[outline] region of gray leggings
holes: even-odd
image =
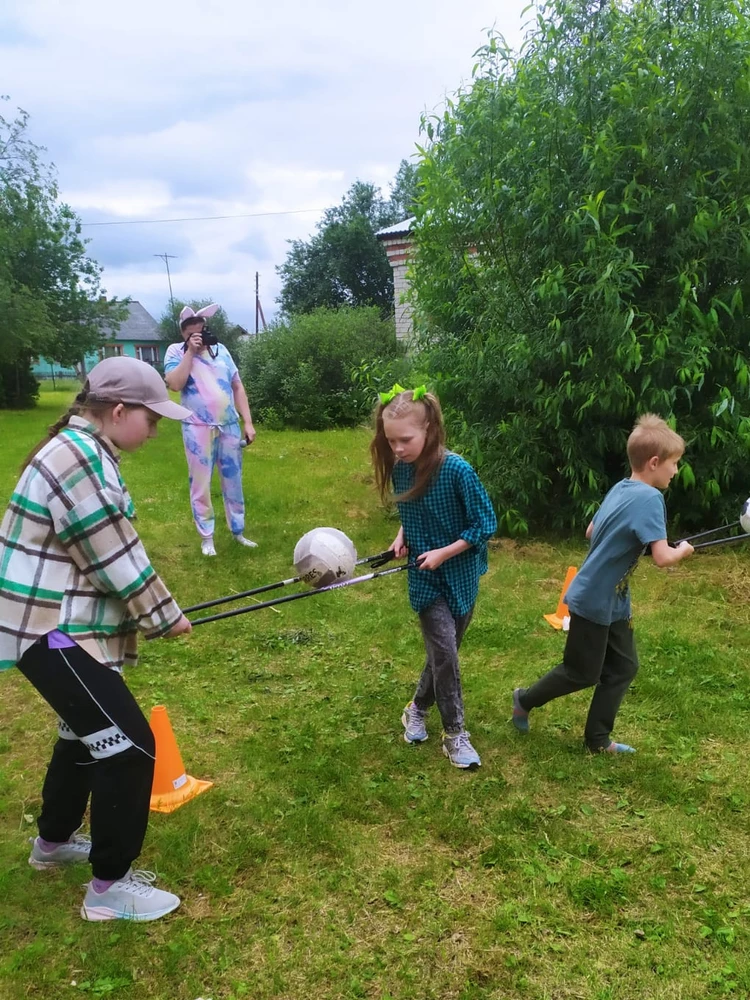
[[[520,693],[519,700],[521,707],[527,711],[539,707],[556,698],[589,687],[595,688],[588,714],[584,736],[587,746],[594,751],[609,746],[616,716],[623,698],[638,670],[638,662],[631,623],[627,620],[616,621],[609,625],[599,625],[572,613],[562,662],[531,686]]]
[[[464,730],[464,711],[458,653],[464,634],[472,618],[473,609],[463,616],[454,616],[443,598],[438,598],[435,602],[419,613],[419,617],[426,651],[426,662],[413,699],[415,706],[424,712],[437,702],[444,733],[454,735]]]

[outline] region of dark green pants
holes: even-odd
[[[609,747],[614,722],[622,700],[638,669],[638,663],[632,627],[628,620],[617,621],[608,626],[597,624],[572,613],[562,662],[520,694],[519,700],[522,708],[527,711],[539,707],[556,698],[589,687],[595,687],[587,718],[584,736],[586,744],[592,751]]]

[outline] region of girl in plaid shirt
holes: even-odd
[[[456,768],[476,769],[482,764],[465,728],[458,650],[473,613],[480,576],[487,571],[487,541],[498,525],[492,505],[475,471],[461,457],[445,449],[445,433],[439,400],[423,386],[411,391],[396,385],[391,392],[382,394],[375,415],[375,434],[371,446],[376,482],[383,500],[395,499],[402,525],[391,547],[399,559],[407,555],[418,567],[408,571],[411,608],[419,615],[427,658],[412,701],[403,709],[404,740],[416,744],[427,740],[426,715],[433,703],[437,703],[443,727],[442,750]]]
[[[49,869],[61,864],[90,861],[94,878],[88,885],[81,912],[86,920],[155,920],[179,906],[178,896],[153,887],[154,873],[132,870],[146,832],[155,755],[154,739],[147,721],[122,679],[122,664],[134,662],[137,631],[151,638],[189,633],[191,626],[152,567],[133,525],[133,505],[119,472],[119,450],[134,451],[154,435],[161,415],[182,420],[190,412],[170,401],[163,380],[152,367],[131,357],[116,357],[98,363],[67,414],[49,429],[49,436],[29,455],[0,527],[0,668],[16,665],[59,716],[58,737],[43,785],[41,812],[29,862],[36,869]],[[76,834],[91,796],[91,840]]]

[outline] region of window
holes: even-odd
[[[136,357],[140,360],[154,366],[158,365],[160,361],[159,353],[159,349],[157,345],[136,345]]]
[[[101,359],[112,357],[117,357],[122,356],[122,346],[117,344],[105,344],[100,350],[100,355]]]

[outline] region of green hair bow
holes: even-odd
[[[378,393],[382,405],[384,406],[391,402],[396,395],[408,391],[396,382],[390,391]],[[417,401],[426,395],[427,391],[426,384],[413,389],[413,400]]]

